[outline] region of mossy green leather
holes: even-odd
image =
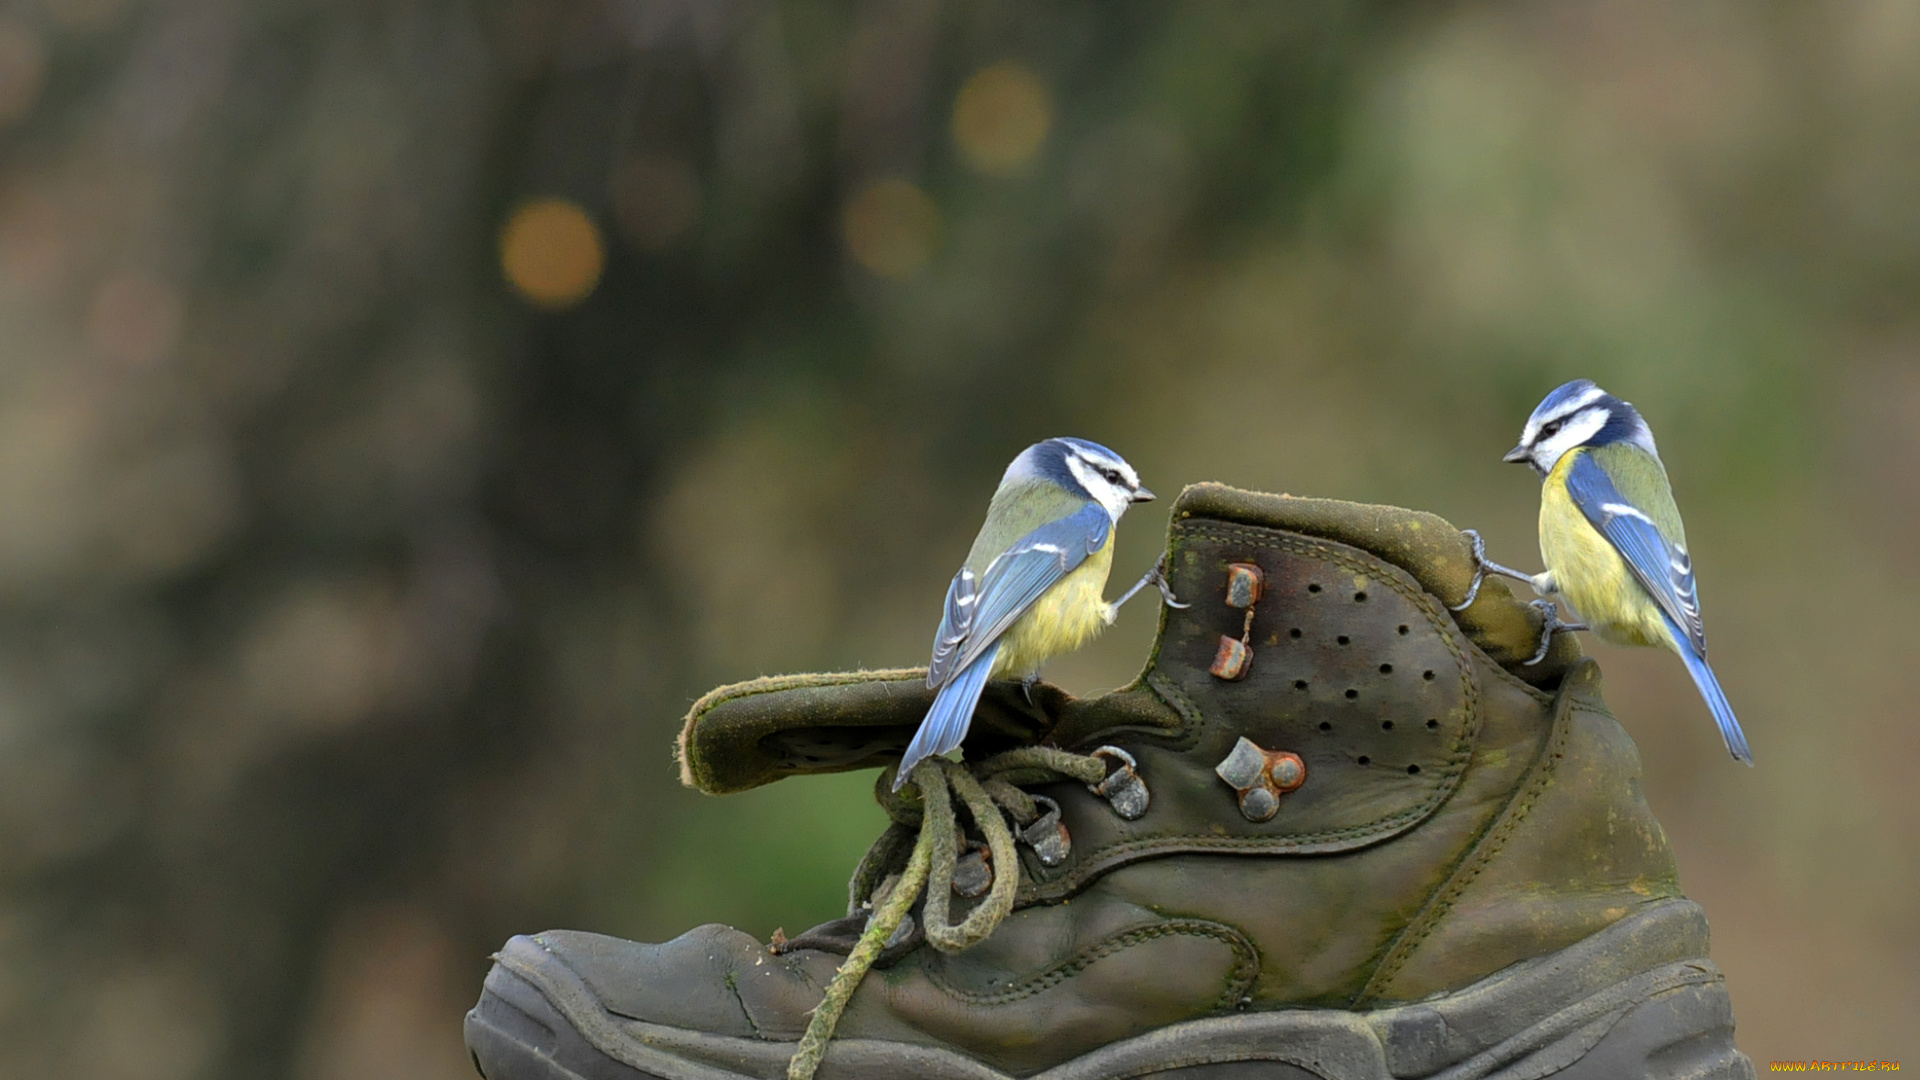
[[[970,759],[1035,740],[1083,754],[1105,744],[1130,752],[1152,796],[1148,811],[1131,821],[1078,782],[1027,788],[1060,803],[1071,854],[1051,868],[1023,847],[1017,907],[984,943],[951,956],[924,946],[867,975],[838,1024],[835,1042],[934,1055],[898,1075],[969,1075],[950,1061],[978,1062],[982,1076],[1070,1075],[1111,1045],[1301,1008],[1397,1018],[1530,959],[1570,949],[1608,930],[1646,955],[1616,958],[1629,974],[1684,961],[1723,1003],[1696,908],[1680,898],[1672,852],[1640,793],[1637,750],[1602,701],[1600,673],[1571,634],[1557,635],[1545,662],[1526,667],[1541,635],[1540,617],[1494,580],[1456,614],[1474,574],[1468,541],[1443,519],[1409,510],[1252,493],[1208,483],[1187,489],[1173,506],[1167,576],[1186,609],[1162,608],[1159,637],[1144,671],[1125,689],[1081,699],[1043,685],[1028,699],[1015,684],[991,687],[964,749]],[[766,679],[715,690],[692,709],[677,748],[687,783],[722,794],[797,775],[878,766],[895,759],[931,700],[918,669]],[[691,1030],[762,1040],[793,1040],[841,957],[804,948],[778,957],[741,932],[708,926],[667,945],[644,946],[573,934],[534,939],[581,977],[609,1012],[637,1023],[656,1048]],[[1249,816],[1217,768],[1243,737],[1263,750],[1298,755],[1306,777],[1265,821]],[[1227,602],[1229,566],[1256,566],[1263,585],[1250,613]],[[1213,673],[1223,638],[1244,642],[1252,657],[1237,679]],[[869,1076],[851,1064],[869,1049],[829,1050],[825,1075]],[[1336,1075],[1303,1059],[1299,1071],[1243,1075]],[[657,1063],[633,1076],[668,1076]]]

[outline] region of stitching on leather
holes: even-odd
[[[1410,809],[1364,824],[1282,837],[1223,837],[1206,834],[1194,834],[1175,832],[1147,834],[1102,847],[1101,852],[1128,853],[1141,848],[1155,848],[1164,846],[1170,841],[1182,841],[1183,850],[1232,852],[1242,850],[1267,851],[1282,851],[1327,842],[1368,835],[1401,823],[1407,818],[1419,816],[1424,802]]]
[[[1555,695],[1527,682],[1513,673],[1479,646],[1465,627],[1460,627],[1471,648],[1487,661],[1486,666],[1500,679],[1525,692],[1541,704],[1551,704]]]
[[[1482,833],[1461,863],[1402,932],[1387,946],[1373,974],[1351,1004],[1356,1008],[1370,1001],[1397,974],[1448,913],[1467,888],[1485,869],[1527,818],[1561,761],[1572,730],[1571,716],[1574,711],[1594,711],[1570,701],[1556,709],[1551,733],[1518,791],[1491,826]]]
[[[1350,571],[1381,581],[1420,611],[1455,660],[1462,686],[1462,696],[1468,709],[1468,720],[1461,740],[1456,740],[1457,761],[1464,766],[1471,740],[1478,727],[1478,696],[1471,663],[1456,639],[1465,633],[1450,616],[1441,616],[1434,609],[1438,601],[1422,588],[1410,586],[1399,578],[1407,572],[1373,555],[1362,553],[1367,561],[1324,541],[1262,529],[1217,525],[1210,523],[1188,523],[1188,531],[1220,539],[1245,541],[1338,565]],[[1380,574],[1378,567],[1388,568],[1392,573]]]
[[[1368,832],[1409,817],[1424,817],[1451,795],[1471,758],[1471,749],[1480,727],[1480,703],[1473,665],[1459,644],[1464,632],[1450,617],[1439,616],[1434,609],[1437,601],[1423,589],[1411,587],[1399,578],[1407,572],[1375,556],[1360,553],[1368,561],[1321,541],[1266,529],[1191,522],[1180,525],[1180,530],[1220,540],[1238,540],[1338,565],[1350,571],[1382,582],[1422,612],[1456,663],[1466,718],[1447,761],[1444,777],[1425,801],[1406,811],[1365,825],[1289,838],[1296,843],[1332,839]],[[1204,716],[1203,712],[1189,701],[1194,713]],[[1379,567],[1389,568],[1394,573],[1381,574]],[[1186,834],[1164,834],[1175,838]]]
[[[1392,589],[1417,606],[1438,629],[1442,622],[1452,627],[1473,651],[1485,659],[1488,667],[1500,677],[1533,696],[1543,704],[1551,704],[1554,695],[1530,684],[1515,675],[1478,645],[1471,634],[1450,610],[1443,617],[1431,610],[1428,603],[1438,603],[1444,610],[1444,603],[1434,594],[1415,583],[1411,588],[1391,574],[1380,577]],[[1257,530],[1263,534],[1270,534],[1273,540],[1288,541],[1292,545],[1312,545],[1312,551],[1351,569],[1368,567],[1344,551],[1324,545],[1332,542],[1315,540],[1294,534]],[[1239,527],[1190,522],[1181,524],[1188,531],[1208,533],[1232,533],[1234,538],[1252,539],[1255,535],[1245,530],[1258,527]],[[1363,556],[1408,577],[1412,576],[1405,568],[1362,549],[1354,549]],[[1449,649],[1459,657],[1460,651],[1447,634]]]
[[[981,993],[957,989],[934,969],[924,969],[925,976],[944,992],[969,1004],[990,1006],[1012,1003],[1038,994],[1083,971],[1099,960],[1136,945],[1167,936],[1176,935],[1210,938],[1226,944],[1234,956],[1234,963],[1228,974],[1228,988],[1210,1008],[1217,1010],[1236,1004],[1257,977],[1258,957],[1255,947],[1243,933],[1227,925],[1201,920],[1171,920],[1125,931],[1107,938],[1033,977],[1004,991]]]
[[[1149,690],[1157,695],[1182,718],[1182,729],[1179,737],[1168,744],[1170,749],[1185,751],[1191,750],[1199,741],[1204,731],[1205,720],[1201,708],[1172,680],[1156,671],[1147,675],[1146,684]]]
[[[1444,617],[1460,634],[1470,648],[1487,661],[1487,666],[1500,678],[1534,697],[1543,704],[1551,704],[1555,695],[1526,682],[1481,648],[1467,628],[1461,624],[1456,614],[1449,610]],[[1242,537],[1248,536],[1244,529],[1258,529],[1263,533],[1271,533],[1275,539],[1291,539],[1305,535],[1265,529],[1255,526],[1231,526],[1204,522],[1186,521],[1175,526],[1176,531],[1224,532],[1231,531]],[[1421,598],[1432,598],[1445,608],[1445,602],[1422,586],[1409,591],[1389,575],[1385,579],[1394,590],[1421,607],[1431,620],[1435,617],[1421,602]],[[1411,573],[1404,568],[1381,556],[1356,548],[1363,555],[1410,577]],[[1322,548],[1332,559],[1350,567],[1353,561],[1350,557],[1342,558],[1347,553],[1329,548]],[[1156,638],[1155,657],[1157,662],[1160,638]]]
[[[1466,718],[1428,796],[1405,810],[1362,824],[1285,837],[1221,837],[1206,833],[1158,832],[1103,846],[1088,859],[1076,861],[1071,872],[1040,887],[1021,890],[1020,902],[1028,903],[1070,896],[1100,875],[1143,856],[1185,853],[1282,854],[1336,843],[1390,838],[1428,817],[1456,791],[1472,756],[1472,749],[1480,728],[1480,695],[1473,662],[1460,645],[1466,634],[1451,617],[1438,613],[1438,600],[1424,589],[1401,580],[1408,572],[1370,553],[1344,550],[1330,542],[1264,528],[1189,521],[1174,526],[1175,539],[1196,535],[1218,541],[1239,542],[1333,564],[1382,583],[1420,610],[1455,661]],[[1155,665],[1142,673],[1151,688],[1179,712],[1192,733],[1178,749],[1190,749],[1201,738],[1206,714],[1171,678],[1157,671],[1158,642]]]

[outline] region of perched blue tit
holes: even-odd
[[[1635,408],[1583,378],[1563,385],[1549,393],[1528,418],[1518,445],[1504,456],[1505,462],[1529,464],[1543,480],[1538,536],[1547,571],[1533,576],[1482,561],[1483,568],[1529,582],[1541,596],[1562,596],[1586,626],[1549,623],[1548,640],[1554,629],[1590,629],[1614,644],[1664,647],[1680,655],[1713,716],[1732,757],[1751,766],[1749,746],[1708,662],[1703,622],[1682,521],[1650,428]]]
[[[922,759],[948,752],[961,745],[987,680],[1000,677],[1032,679],[1046,659],[1078,648],[1114,621],[1118,608],[1151,581],[1172,601],[1158,566],[1113,604],[1102,599],[1112,563],[1114,528],[1130,505],[1154,499],[1130,464],[1106,447],[1076,438],[1051,438],[1027,448],[1006,469],[971,552],[949,587],[926,682],[939,693],[906,750],[894,781],[896,791]]]

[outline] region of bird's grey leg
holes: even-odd
[[[1485,557],[1485,541],[1476,529],[1465,529],[1461,533],[1470,539],[1475,567],[1474,575],[1464,599],[1458,605],[1449,605],[1449,610],[1462,611],[1474,602],[1487,574],[1491,573],[1527,582],[1538,592],[1551,592],[1551,573],[1535,576],[1492,562]],[[1543,590],[1541,586],[1543,579],[1549,584],[1549,588]]]
[[[1561,632],[1587,631],[1591,628],[1585,623],[1571,623],[1562,621],[1559,617],[1558,607],[1552,600],[1540,599],[1532,602],[1529,606],[1539,611],[1543,619],[1543,624],[1540,644],[1537,651],[1532,658],[1523,662],[1525,666],[1531,666],[1543,661],[1550,651],[1554,633]]]
[[[1178,601],[1165,575],[1167,555],[1164,551],[1156,564],[1120,597],[1111,606],[1116,611],[1149,584],[1155,585],[1167,606],[1183,609],[1191,605]]]

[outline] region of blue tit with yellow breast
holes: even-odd
[[[1538,535],[1547,571],[1532,576],[1485,561],[1474,538],[1482,569],[1528,581],[1541,596],[1560,595],[1587,625],[1557,624],[1550,614],[1541,654],[1555,629],[1590,629],[1614,644],[1662,647],[1679,654],[1713,716],[1733,758],[1752,766],[1748,743],[1708,662],[1703,620],[1682,521],[1650,428],[1635,408],[1584,378],[1564,384],[1547,395],[1528,418],[1518,445],[1505,455],[1504,461],[1530,465],[1543,481]]]
[[[1114,528],[1130,505],[1154,499],[1130,464],[1108,448],[1076,438],[1051,438],[1027,448],[1009,465],[993,497],[984,523],[962,568],[950,583],[926,681],[937,692],[935,700],[904,753],[893,785],[896,791],[922,759],[954,750],[962,743],[987,680],[999,677],[1033,678],[1046,659],[1078,648],[1114,621],[1118,608],[1148,583],[1156,583],[1169,603],[1174,602],[1158,565],[1113,604],[1102,599],[1112,563]]]

